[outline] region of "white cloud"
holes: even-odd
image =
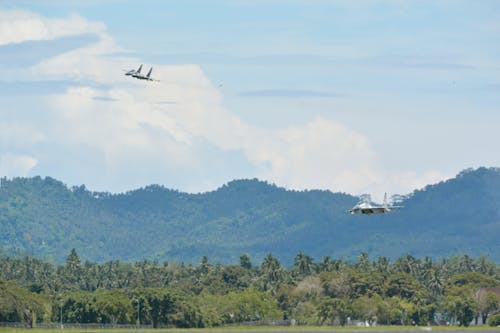
[[[387,174],[385,178],[385,185],[391,189],[392,193],[398,193],[402,194],[407,193],[412,190],[421,189],[427,185],[436,183],[443,180],[450,178],[455,175],[445,174],[439,171],[435,170],[430,170],[420,174],[416,172],[412,171],[394,171],[390,173],[386,172]]]
[[[209,86],[203,72],[186,65],[183,70],[159,67],[158,76],[167,80],[169,76],[175,83],[175,77],[184,78],[184,88],[173,83],[165,83],[168,88],[146,83],[141,87],[102,90],[86,87],[71,88],[63,95],[53,97],[52,109],[58,114],[59,134],[55,141],[64,141],[68,144],[91,146],[105,155],[108,174],[119,173],[116,169],[127,168],[127,161],[146,154],[147,158],[144,163],[164,164],[168,167],[186,168],[194,173],[206,162],[197,157],[200,142],[207,142],[222,151],[241,151],[254,167],[256,176],[287,187],[296,189],[319,188],[350,192],[362,192],[383,181],[376,153],[364,136],[332,120],[317,118],[302,126],[273,130],[250,126],[220,106],[220,96],[214,88]],[[160,104],[165,97],[176,102],[174,104]],[[104,101],[96,100],[95,96],[105,96]],[[202,180],[193,178],[194,183]]]
[[[62,19],[51,19],[43,17],[35,13],[28,11],[20,10],[0,11],[0,45],[4,45],[14,43],[19,43],[27,41],[48,40],[54,39],[60,37],[75,35],[86,33],[94,33],[98,34],[103,32],[105,28],[104,24],[97,22],[90,22],[81,16],[74,14]]]
[[[115,160],[123,160],[124,156],[129,156],[132,160],[135,154],[140,155],[147,153],[151,154],[150,158],[160,160],[165,156],[176,157],[169,162],[182,165],[184,157],[178,146],[188,146],[189,138],[187,134],[177,126],[175,120],[141,99],[140,88],[131,89],[111,90],[107,91],[88,87],[75,87],[70,89],[63,95],[54,96],[51,103],[58,123],[57,140],[64,141],[68,144],[84,144],[102,152],[106,158],[108,165],[115,167],[126,168],[128,165],[116,165]],[[103,95],[111,97],[112,101],[97,101],[94,97]]]
[[[6,119],[4,119],[4,123],[0,124],[0,140],[2,144],[1,147],[18,147],[20,148],[29,147],[44,141],[46,138],[44,133],[39,130],[35,128],[30,124],[25,125],[18,122],[6,122]]]
[[[143,82],[123,75],[122,69],[137,66],[139,59],[112,56],[121,49],[107,33],[103,24],[89,21],[76,15],[61,19],[48,19],[29,12],[0,12],[0,45],[31,40],[44,40],[72,34],[95,33],[100,38],[97,42],[45,60],[32,68],[31,75],[40,79],[71,79],[72,83],[63,94],[48,95],[46,104],[39,107],[50,116],[50,123],[32,123],[25,120],[18,128],[34,129],[22,148],[23,153],[11,153],[11,148],[20,148],[10,141],[1,147],[0,173],[7,175],[24,175],[43,168],[45,160],[60,159],[72,167],[72,179],[62,179],[71,184],[86,183],[90,188],[117,191],[154,182],[169,185],[167,180],[183,177],[178,183],[189,189],[207,190],[206,185],[228,181],[230,166],[223,170],[209,169],[210,159],[225,158],[226,154],[241,153],[253,169],[253,173],[245,176],[262,178],[286,187],[296,189],[317,188],[356,193],[363,193],[384,187],[384,191],[396,189],[407,192],[426,181],[435,179],[439,174],[425,174],[421,176],[411,172],[388,173],[380,163],[376,152],[365,136],[332,119],[315,118],[299,126],[276,129],[262,128],[250,125],[222,106],[222,96],[197,65],[171,66],[154,65],[153,76],[161,82]],[[4,125],[13,138],[15,120]],[[40,143],[46,143],[43,158],[37,158]],[[210,154],[200,154],[208,145],[217,151]],[[79,162],[69,163],[70,156],[58,156],[67,152]],[[77,82],[86,82],[104,84],[91,86]],[[49,174],[57,179],[59,174]]]
[[[117,83],[123,81],[122,69],[130,65],[131,63],[135,65],[138,61],[135,59],[105,56],[122,51],[107,34],[101,34],[98,41],[88,46],[64,53],[46,60],[44,60],[33,68],[33,74],[42,77],[54,79],[67,79],[75,81],[89,81],[97,83]]]
[[[261,171],[262,177],[293,188],[303,189],[308,188],[317,188],[347,191],[358,190],[377,180],[377,176],[374,172],[378,164],[376,155],[367,139],[362,135],[334,121],[321,118],[317,118],[303,126],[293,127],[267,133],[259,146],[250,145],[248,149],[251,160],[262,166]]]
[[[18,176],[27,176],[31,170],[36,166],[38,162],[36,158],[28,155],[22,155],[8,152],[0,154],[0,175],[9,177]]]

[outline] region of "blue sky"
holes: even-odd
[[[258,178],[293,189],[327,189],[358,194],[369,192],[380,198],[384,192],[404,193],[453,176],[466,167],[500,166],[498,150],[500,115],[500,4],[496,1],[256,1],[26,1],[0,2],[0,88],[1,115],[0,174],[7,177],[40,175],[58,178],[70,185],[86,184],[90,189],[120,192],[153,183],[192,192],[211,190],[234,178]],[[139,66],[154,67],[153,74],[160,82],[139,82],[123,75],[123,70]]]

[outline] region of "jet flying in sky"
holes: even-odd
[[[142,64],[137,71],[132,72],[133,70],[126,73],[125,75],[129,75],[137,79],[151,81],[160,81],[151,77],[151,73],[152,73],[153,68],[152,66],[146,75],[145,75],[139,72],[142,68]]]

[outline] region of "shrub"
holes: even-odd
[[[488,322],[489,326],[495,327],[496,326],[500,326],[500,313],[496,313],[498,314],[491,315],[488,319]]]

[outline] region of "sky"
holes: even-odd
[[[0,7],[0,177],[51,176],[71,186],[83,184],[93,191],[123,192],[152,184],[194,193],[213,190],[234,179],[257,178],[292,190],[322,189],[359,195],[367,192],[380,199],[384,192],[404,194],[452,177],[467,167],[500,167],[500,1],[393,1],[300,0],[128,1],[53,1],[3,0]],[[141,63],[160,82],[147,82],[124,76],[124,70],[136,69]]]

